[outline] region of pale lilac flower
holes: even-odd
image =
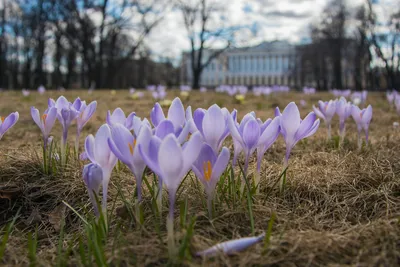
[[[262,241],[265,237],[265,233],[255,237],[250,237],[237,239],[224,242],[218,244],[213,246],[210,248],[200,252],[196,252],[196,256],[209,257],[215,256],[219,253],[227,254],[228,255],[236,253],[246,249],[247,248],[253,245]]]
[[[301,107],[305,107],[307,104],[307,102],[303,99],[301,99],[300,102],[299,101]]]
[[[3,136],[9,129],[15,125],[19,118],[19,113],[17,112],[13,112],[15,113],[12,113],[8,116],[5,118],[0,116],[0,141]]]
[[[147,126],[141,127],[136,138],[124,125],[118,123],[112,127],[111,132],[111,137],[107,140],[109,147],[116,157],[124,163],[131,171],[134,175],[137,183],[138,200],[141,201],[142,197],[141,188],[143,173],[145,169],[146,165],[141,156],[138,150],[139,143],[143,149],[147,151],[152,135],[151,129]]]
[[[129,94],[132,95],[134,94],[136,90],[134,89],[136,88],[130,88],[129,90]]]
[[[344,138],[345,134],[345,121],[351,114],[352,110],[352,106],[350,102],[346,102],[348,101],[343,97],[342,97],[337,101],[336,106],[336,113],[339,117],[339,130],[341,138],[342,139]]]
[[[336,110],[336,99],[335,101],[331,100],[328,102],[324,102],[320,100],[318,103],[318,108],[314,107],[313,105],[313,109],[316,115],[324,120],[327,126],[328,130],[328,139],[331,139],[331,123],[332,119],[335,114]]]
[[[351,114],[353,118],[357,125],[358,137],[358,146],[360,150],[362,145],[361,135],[361,131],[364,130],[366,137],[366,143],[368,143],[369,133],[369,128],[370,122],[372,118],[372,114],[373,110],[371,105],[364,109],[360,110],[360,108],[354,105],[352,107],[352,112]]]
[[[79,113],[79,114],[77,118],[77,131],[75,145],[75,150],[77,154],[79,151],[79,140],[81,132],[83,128],[93,115],[96,110],[97,106],[97,101],[93,101],[88,105],[87,106],[85,101],[81,101],[78,97],[73,104],[73,105]]]
[[[48,138],[57,118],[57,110],[54,106],[48,109],[44,112],[42,116],[40,116],[39,110],[31,106],[31,114],[32,118],[36,124],[37,124],[41,131],[43,136],[44,148],[46,149],[48,142]]]
[[[91,162],[100,165],[103,173],[103,181],[102,185],[103,189],[103,199],[102,203],[103,207],[103,210],[106,210],[107,203],[108,187],[112,171],[117,162],[117,157],[113,154],[108,145],[108,139],[111,138],[111,132],[110,128],[107,124],[103,124],[96,133],[95,137],[92,135],[87,136],[85,143],[85,149],[86,155]]]
[[[169,215],[167,220],[168,244],[170,255],[173,255],[175,249],[173,220],[174,216],[174,209],[177,190],[182,180],[198,157],[202,144],[200,133],[194,133],[186,144],[182,147],[176,138],[174,134],[170,134],[162,140],[155,136],[152,137],[147,150],[140,143],[138,148],[144,161],[149,168],[162,179],[168,190],[169,196]]]
[[[294,102],[290,102],[286,107],[280,116],[280,120],[281,132],[285,140],[286,146],[285,162],[285,166],[287,166],[291,151],[298,141],[305,138],[312,136],[318,129],[320,122],[318,118],[317,120],[314,112],[310,112],[302,121],[301,119],[299,110],[297,106]],[[276,112],[276,114],[280,114],[279,109]]]
[[[46,91],[45,87],[42,85],[40,85],[37,90],[38,90],[39,94],[41,94],[41,95],[45,93]]]
[[[203,93],[207,92],[207,88],[204,87],[200,87],[200,92]]]
[[[276,138],[279,130],[279,126],[275,121],[273,125],[275,127],[269,127],[269,122],[265,125],[261,125],[255,118],[255,117],[252,113],[248,113],[242,120],[239,125],[235,122],[233,117],[229,116],[228,124],[232,138],[236,140],[239,143],[245,154],[245,162],[244,171],[245,177],[247,174],[248,164],[251,156],[259,146],[261,152],[265,145],[270,146]],[[279,117],[275,120],[279,121]]]
[[[231,115],[225,107],[221,109],[218,105],[214,104],[207,110],[199,108],[194,112],[193,117],[193,121],[197,129],[202,135],[204,142],[211,146],[214,152],[214,153],[218,153],[219,149],[221,148],[222,144],[225,139],[229,134],[228,119]]]
[[[207,205],[210,219],[212,215],[212,203],[214,196],[215,192],[215,188],[222,174],[225,170],[228,164],[230,157],[230,153],[228,148],[223,147],[219,155],[215,153],[211,146],[207,144],[203,144],[199,155],[195,162],[193,163],[192,168],[193,171],[199,180],[203,183],[207,196]]]
[[[100,187],[103,182],[103,171],[100,165],[99,165],[95,163],[92,163],[85,165],[83,171],[83,179],[88,191],[89,196],[90,200],[92,203],[96,217],[99,218],[100,214],[99,213],[99,208],[97,203],[96,198],[99,194]]]
[[[174,131],[177,132],[181,130],[184,126],[186,122],[185,113],[184,107],[181,100],[179,98],[175,98],[172,102],[170,107],[169,108],[168,112],[167,117],[165,116],[160,104],[156,103],[152,110],[150,115],[151,121],[155,128],[156,127],[157,127],[160,122],[166,119],[168,119],[173,123],[174,127]]]
[[[22,89],[22,93],[24,97],[28,97],[30,95],[30,91],[25,89]]]

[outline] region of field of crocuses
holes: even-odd
[[[341,266],[395,266],[400,260],[400,131],[396,109],[398,96],[396,92],[382,93],[339,91],[316,93],[314,88],[304,88],[302,92],[292,92],[287,88],[257,87],[253,92],[244,87],[220,86],[215,92],[208,89],[193,91],[185,85],[179,91],[153,86],[144,91],[132,89],[128,90],[80,91],[0,92],[0,178],[0,220],[2,235],[0,257],[2,264],[25,266],[103,266],[208,265]]]

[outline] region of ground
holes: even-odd
[[[41,133],[30,117],[30,107],[35,105],[41,112],[47,107],[47,98],[60,96],[61,92],[48,92],[43,95],[33,93],[27,98],[23,98],[20,92],[1,92],[0,112],[2,116],[19,110],[20,120],[0,141],[0,219],[4,234],[7,225],[17,216],[5,249],[2,264],[9,266],[25,266],[30,264],[42,266],[98,266],[102,256],[110,266],[198,265],[211,266],[243,266],[258,265],[281,266],[396,266],[400,261],[400,129],[393,128],[393,122],[400,121],[399,116],[389,106],[383,93],[369,93],[367,103],[373,105],[373,118],[370,128],[370,144],[359,151],[356,142],[356,127],[352,118],[348,118],[346,138],[343,144],[338,145],[337,138],[338,120],[333,121],[333,141],[326,141],[326,126],[322,122],[320,128],[314,136],[297,144],[290,159],[285,193],[281,194],[276,184],[281,172],[285,146],[282,137],[267,151],[262,164],[260,191],[252,196],[255,235],[267,230],[272,214],[276,214],[269,243],[266,247],[261,243],[233,256],[220,256],[208,259],[192,257],[195,252],[223,241],[252,235],[247,197],[238,198],[229,193],[219,191],[215,203],[215,213],[212,219],[208,217],[204,202],[204,194],[193,173],[189,175],[180,190],[175,215],[176,238],[183,252],[173,260],[169,260],[166,242],[167,193],[165,191],[161,219],[154,211],[154,202],[148,187],[144,184],[143,218],[135,219],[135,182],[131,173],[122,165],[113,171],[110,188],[109,205],[110,216],[108,234],[94,246],[90,245],[95,237],[71,208],[75,209],[84,219],[91,220],[93,211],[81,175],[84,162],[75,160],[72,152],[67,167],[48,175],[42,171]],[[248,95],[242,105],[224,94],[192,92],[189,98],[183,101],[185,106],[206,108],[215,103],[239,111],[239,118],[253,109],[262,120],[272,117],[276,106],[282,109],[291,101],[305,100],[307,104],[299,109],[304,117],[320,99],[327,100],[333,98],[328,92],[308,96],[298,93],[284,93],[263,97]],[[117,91],[115,95],[106,90],[90,94],[86,91],[68,91],[62,93],[70,100],[78,96],[87,101],[97,100],[98,108],[95,115],[85,128],[81,138],[81,148],[86,135],[95,133],[105,121],[106,111],[121,107],[126,113],[134,111],[141,117],[148,117],[155,102],[148,93],[140,100],[131,99],[127,90]],[[71,127],[68,139],[72,147],[75,136],[75,128]],[[59,141],[60,127],[58,122],[52,133]],[[169,99],[179,95],[178,91],[168,92]],[[255,170],[254,159],[250,165],[250,178]],[[147,179],[151,184],[154,176],[148,171]],[[186,203],[187,215],[181,215]],[[230,137],[225,144],[231,147]],[[239,174],[240,170],[236,166],[234,173]],[[100,248],[100,252],[89,249]],[[63,201],[71,206],[66,207]]]

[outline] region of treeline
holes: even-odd
[[[343,88],[351,87],[357,90],[372,89],[400,88],[400,77],[399,73],[400,61],[400,1],[394,1],[392,6],[381,7],[379,1],[367,0],[358,7],[349,9],[348,5],[351,1],[339,0],[333,0],[328,3],[317,21],[311,25],[310,30],[311,44],[302,47],[300,69],[302,82],[306,84],[308,80],[316,81],[316,87],[320,89]]]
[[[151,59],[151,53],[145,45],[144,40],[163,17],[163,5],[166,1],[158,0],[148,0],[144,1],[128,0],[119,1],[101,0],[1,0],[2,2],[0,13],[0,87],[7,88],[34,88],[42,84],[52,87],[81,87],[86,88],[93,86],[100,88],[123,87],[135,86],[141,87],[148,83],[162,82],[166,84],[177,84],[179,76],[179,72],[172,64],[170,59],[162,59],[155,62]]]

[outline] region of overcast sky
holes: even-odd
[[[218,0],[221,2],[226,2],[227,12],[227,20],[234,25],[241,25],[239,24],[251,25],[253,29],[257,29],[257,34],[250,39],[249,44],[256,44],[266,40],[284,39],[294,43],[299,43],[309,36],[309,24],[318,18],[328,0]],[[156,56],[165,56],[178,59],[182,52],[190,48],[190,44],[187,39],[187,35],[183,23],[182,16],[179,10],[170,10],[166,15],[164,20],[158,27],[154,29],[146,42]],[[381,6],[389,10],[399,3],[399,0],[375,0]],[[348,6],[352,8],[362,3],[366,0],[348,0]]]

